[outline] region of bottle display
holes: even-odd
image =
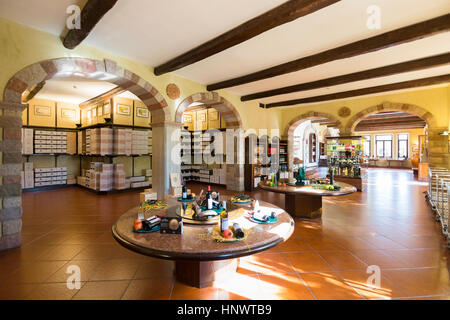
[[[362,169],[366,164],[363,154],[363,138],[358,136],[353,137],[343,137],[327,138],[327,160],[330,174],[330,178],[333,171],[333,177],[341,177],[360,178],[363,173]]]

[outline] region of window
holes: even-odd
[[[366,135],[362,137],[365,139],[363,145],[363,155],[366,157],[370,157],[371,155],[371,137],[370,135]]]
[[[393,141],[392,135],[387,134],[385,135],[377,135],[376,138],[376,153],[377,157],[382,158],[392,158],[392,139]]]
[[[398,159],[406,159],[408,158],[409,140],[408,134],[398,134],[398,138],[397,136],[398,142]]]

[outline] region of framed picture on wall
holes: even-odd
[[[110,114],[110,105],[111,104],[108,103],[104,104],[103,109],[103,114],[106,115]]]
[[[131,114],[131,107],[127,105],[118,104],[117,107],[117,113],[121,115],[125,115],[128,116]]]
[[[61,110],[61,118],[65,118],[75,120],[76,116],[76,110],[73,109],[63,108]]]
[[[183,117],[183,122],[186,123],[192,123],[192,115],[190,114],[184,114]]]
[[[138,117],[145,118],[149,118],[149,110],[147,108],[141,107],[137,107],[136,110],[136,116]]]
[[[47,106],[40,106],[36,105],[34,110],[34,114],[37,116],[51,116],[51,107]]]

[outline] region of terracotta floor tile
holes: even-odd
[[[134,278],[137,270],[141,263],[141,260],[131,259],[110,259],[101,261],[93,272],[92,276],[90,277],[90,281],[113,280],[130,280]]]
[[[280,252],[286,252],[284,253],[291,252],[299,252],[310,251],[313,249],[307,245],[305,241],[298,239],[295,235],[291,237],[291,238],[284,242],[278,245],[277,248]]]
[[[375,236],[361,236],[360,238],[364,240],[373,246],[377,249],[384,249],[382,250],[391,249],[405,249],[405,247],[394,241],[390,239],[383,236],[379,236],[377,235]]]
[[[366,241],[358,237],[354,236],[355,237],[344,237],[336,238],[336,244],[346,249],[351,251],[356,250],[366,250],[375,249],[375,247]]]
[[[225,279],[221,281],[217,281],[213,286],[218,289],[218,299],[222,300],[233,299],[239,300],[260,299],[266,299],[266,297],[261,290],[260,283],[258,275],[245,275],[237,273],[231,275]]]
[[[404,266],[409,268],[432,267],[438,267],[446,265],[446,259],[442,250],[428,249],[421,249],[413,250],[385,250],[385,253],[389,255],[402,262]]]
[[[338,275],[334,273],[307,273],[305,274],[301,274],[302,279],[306,282],[308,286],[313,293],[316,298],[320,300],[337,300],[364,299],[355,289],[350,286],[342,279]]]
[[[366,269],[367,265],[358,259],[349,252],[347,251],[324,251],[319,253],[325,260],[334,270],[339,271],[349,270]]]
[[[64,265],[68,261],[38,261],[34,262],[31,262],[24,264],[17,270],[11,274],[10,274],[8,278],[4,279],[3,283],[42,283]]]
[[[363,296],[368,299],[390,299],[398,297],[402,297],[407,296],[406,292],[400,289],[395,286],[387,279],[381,275],[380,278],[380,287],[371,286],[372,282],[368,281],[369,277],[374,273],[369,273],[369,274],[364,271],[346,271],[344,272],[339,272],[340,276]]]
[[[306,252],[302,253],[291,253],[285,254],[288,259],[292,264],[295,270],[300,273],[307,272],[316,272],[331,271],[331,268],[321,256],[316,253],[312,252]]]
[[[175,263],[172,261],[153,258],[145,258],[139,266],[137,271],[135,275],[135,279],[163,278],[170,278],[170,279],[174,277]]]
[[[355,255],[369,266],[372,265],[376,265],[382,268],[402,268],[407,266],[404,263],[392,256],[385,253],[385,250],[352,250],[353,254]]]
[[[84,282],[90,280],[99,265],[106,262],[103,260],[72,260],[69,261],[57,271],[47,279],[44,281],[48,283],[51,282],[66,282],[69,276],[73,275],[73,271],[67,273],[69,266],[76,266],[80,268],[81,277],[81,281]]]
[[[177,281],[176,280],[172,291],[171,300],[218,300],[219,296],[218,289],[214,287],[209,287],[200,289],[188,286]]]
[[[441,268],[422,268],[418,269],[385,270],[383,270],[382,275],[387,278],[396,286],[407,293],[408,296],[445,295],[450,293],[450,283],[448,271]]]
[[[85,247],[84,245],[66,245],[62,244],[64,245],[58,245],[49,251],[39,256],[38,260],[70,260],[73,258],[82,251]]]
[[[0,284],[0,300],[22,300],[26,298],[38,285],[36,284],[16,284],[4,285]]]
[[[328,251],[345,250],[344,248],[336,243],[335,239],[330,238],[326,237],[320,237],[322,238],[318,238],[304,239],[307,244],[317,251]]]
[[[122,298],[122,299],[127,300],[165,300],[169,299],[173,285],[173,281],[168,280],[163,278],[164,279],[154,279],[132,280]]]
[[[62,244],[69,245],[87,245],[95,243],[98,243],[97,239],[101,236],[100,235],[96,233],[79,233],[81,234],[76,234],[62,241]]]
[[[246,274],[264,274],[287,273],[293,273],[294,271],[291,265],[284,255],[275,253],[273,254],[257,255],[240,258],[239,265],[239,269],[242,274],[242,269],[247,269]]]
[[[88,282],[81,288],[79,292],[74,295],[72,299],[75,300],[120,300],[129,285],[130,281],[96,281],[94,282]]]
[[[314,297],[309,290],[305,282],[296,274],[283,274],[279,275],[259,275],[260,283],[259,287],[264,298],[264,299],[275,300],[314,300]]]
[[[69,289],[66,283],[44,283],[46,284],[41,284],[36,287],[26,298],[28,300],[69,300],[80,290],[76,289]],[[84,284],[85,283],[81,283],[81,289]]]

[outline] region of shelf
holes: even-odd
[[[22,190],[23,193],[31,192],[44,191],[49,190],[53,190],[65,188],[72,187],[76,185],[74,184],[67,184],[63,185],[54,185],[31,188],[23,189]]]
[[[119,193],[133,191],[143,190],[147,189],[152,188],[152,185],[150,185],[146,187],[131,188],[119,190],[101,191],[94,190],[78,184],[74,184],[76,185],[72,185],[86,190],[90,192],[94,193],[98,195],[105,195]]]

